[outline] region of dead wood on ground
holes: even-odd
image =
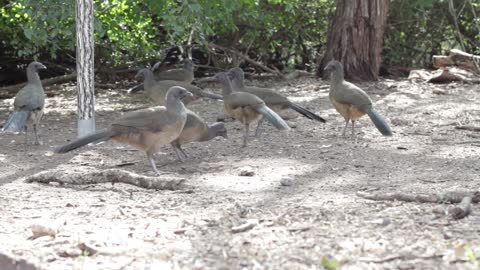
[[[460,81],[470,83],[480,83],[480,79],[477,78],[480,73],[480,56],[469,54],[460,50],[452,49],[448,56],[438,56],[440,55],[433,56],[433,66],[439,69],[434,71],[420,70],[412,70],[410,73],[408,78],[413,80],[417,79],[432,83],[447,83],[456,81]]]
[[[101,170],[97,168],[86,166],[79,167],[62,167],[38,173],[28,177],[24,180],[28,183],[37,182],[47,184],[51,182],[55,182],[60,184],[83,185],[106,183],[123,183],[132,185],[147,189],[166,190],[177,190],[182,188],[185,179],[181,179],[172,177],[167,178],[163,177],[156,177],[141,175],[128,171],[117,169],[113,169]]]
[[[478,126],[462,125],[458,126],[455,126],[455,129],[462,130],[466,130],[471,131],[480,132],[480,127]]]
[[[431,203],[460,203],[464,197],[471,197],[474,204],[480,202],[480,191],[468,192],[470,191],[451,191],[440,194],[424,194],[398,193],[386,193],[382,192],[376,193],[361,192],[357,192],[357,196],[367,199],[371,200],[380,201],[401,201],[408,202]]]

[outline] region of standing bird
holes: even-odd
[[[274,111],[279,114],[283,111],[288,109],[292,109],[301,114],[309,119],[324,123],[327,121],[323,118],[303,107],[290,101],[288,98],[273,90],[272,89],[256,87],[249,87],[244,85],[244,73],[242,69],[238,67],[236,67],[229,70],[228,74],[231,80],[233,89],[234,91],[238,91],[247,92],[257,96],[263,100],[268,107]],[[262,118],[258,123],[256,131],[256,136],[260,135],[260,128],[262,123],[264,119]]]
[[[183,82],[187,84],[191,84],[194,79],[194,68],[192,60],[186,58],[184,61],[183,67],[179,69],[161,70],[160,69],[162,62],[158,62],[152,67],[152,71],[154,74],[154,80],[158,81],[165,80]],[[139,91],[144,90],[144,84],[142,83],[128,90],[129,93],[134,93]]]
[[[43,69],[47,69],[44,65],[38,62],[31,62],[27,68],[27,78],[28,80],[27,85],[22,88],[17,94],[14,101],[14,112],[11,113],[7,121],[3,126],[2,131],[17,132],[25,131],[25,144],[27,144],[28,135],[27,137],[28,130],[33,129],[35,137],[35,143],[36,145],[40,144],[38,138],[37,127],[43,115],[43,111],[45,102],[45,94],[38,72]]]
[[[232,88],[230,80],[226,73],[221,72],[216,75],[215,76],[216,81],[222,85],[222,93],[224,101],[224,108],[227,114],[244,124],[245,132],[242,147],[246,147],[247,145],[249,129],[250,123],[257,121],[263,116],[279,130],[287,130],[290,128],[283,119],[266,105],[264,101],[255,95],[245,92],[234,92]]]
[[[219,122],[208,125],[205,122],[202,118],[192,111],[187,109],[187,119],[184,127],[180,135],[171,144],[179,160],[183,162],[188,157],[181,147],[182,145],[187,144],[191,142],[202,142],[211,140],[216,137],[221,136],[227,139],[227,131],[224,124]]]
[[[342,64],[338,61],[332,60],[327,65],[324,70],[327,72],[331,73],[329,97],[334,107],[345,119],[345,126],[341,135],[344,136],[350,119],[352,123],[352,138],[354,135],[355,121],[362,117],[363,115],[367,114],[381,134],[385,136],[392,136],[392,132],[388,124],[383,117],[378,114],[373,108],[372,102],[367,93],[355,85],[344,80],[344,72]]]
[[[92,142],[113,139],[111,140],[130,145],[146,153],[151,166],[156,175],[160,175],[153,158],[154,154],[159,151],[162,145],[171,143],[179,136],[186,122],[187,116],[187,112],[184,105],[181,101],[181,98],[190,97],[192,94],[182,87],[173,87],[168,90],[166,102],[166,107],[159,106],[127,113],[114,121],[108,128],[98,132],[78,139],[55,149],[55,153],[65,153],[85,145]]]
[[[143,85],[148,97],[153,100],[156,104],[161,105],[165,105],[165,97],[168,90],[169,89],[174,86],[179,86],[185,88],[193,94],[191,97],[182,100],[185,105],[187,105],[191,102],[199,99],[203,97],[207,97],[213,99],[223,99],[220,95],[213,94],[206,92],[199,88],[195,86],[185,82],[168,80],[160,81],[155,81],[153,72],[148,69],[141,69],[135,77],[138,79],[143,79]]]
[[[161,62],[156,63],[153,67],[152,70],[155,76],[155,80],[159,81],[164,80],[168,80],[179,81],[189,83],[189,84],[193,82],[194,78],[194,68],[192,60],[188,59],[184,59],[183,67],[178,69],[173,69],[161,71],[159,69]]]

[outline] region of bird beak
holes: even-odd
[[[191,92],[187,91],[183,91],[180,95],[180,97],[178,98],[183,99],[187,97],[193,97],[193,94]]]
[[[48,68],[46,66],[42,64],[39,68],[39,69],[43,69],[41,70],[46,69]]]

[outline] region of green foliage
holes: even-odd
[[[328,28],[336,4],[335,0],[235,0],[95,0],[95,36],[97,61],[117,64],[162,58],[163,50],[179,44],[185,44],[192,32],[194,41],[200,44],[211,41],[243,52],[248,51],[251,57],[282,68],[300,65],[311,69],[318,58],[322,56],[327,42]],[[448,0],[392,0],[384,43],[383,62],[387,64],[416,65],[420,66],[427,65],[432,54],[443,54],[449,49],[458,47],[461,43],[469,53],[480,53],[480,20],[475,16],[480,15],[480,0],[454,0],[461,36],[454,26],[448,7]],[[9,0],[0,10],[0,45],[0,58],[19,58],[31,59],[37,57],[55,59],[69,58],[73,61],[75,53],[75,0]]]
[[[476,20],[467,0],[455,0],[454,3],[458,17],[462,38],[458,39],[458,34],[454,26],[453,17],[449,11],[448,0],[392,0],[390,10],[391,10],[385,35],[383,54],[383,62],[387,64],[397,64],[407,66],[428,66],[431,60],[431,56],[437,54],[447,54],[449,49],[456,48],[461,49],[460,42],[465,45],[465,50],[470,53],[480,53],[480,28],[477,27],[480,23],[478,17]],[[477,15],[480,15],[480,1],[470,1],[473,5]]]

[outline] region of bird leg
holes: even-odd
[[[181,147],[180,145],[178,148],[183,155],[184,158],[187,159],[188,159],[188,156],[185,152]]]
[[[263,116],[258,122],[257,127],[255,133],[255,137],[258,137],[256,138],[260,137],[261,131],[261,126],[264,121],[265,118]]]
[[[352,138],[355,137],[355,130],[354,132],[355,124],[355,120],[352,120],[352,135],[351,133]]]
[[[346,134],[346,129],[348,125],[349,121],[349,118],[348,120],[346,117],[345,122],[346,120],[345,125],[342,132],[342,136],[345,137],[346,136],[345,132]]]
[[[37,126],[35,123],[33,126],[33,129],[35,137],[35,143],[33,144],[37,145],[40,145],[38,138],[37,131]]]
[[[245,131],[244,138],[243,142],[242,147],[246,147],[247,145],[249,130],[249,123],[245,123]]]
[[[171,146],[173,147],[175,154],[176,154],[178,159],[183,163],[185,161],[184,157],[184,153],[183,153],[180,151],[178,146],[174,145]]]
[[[158,170],[156,166],[155,161],[153,157],[153,154],[148,152],[147,153],[147,157],[152,168],[156,175],[156,176],[160,176],[161,174]]]

